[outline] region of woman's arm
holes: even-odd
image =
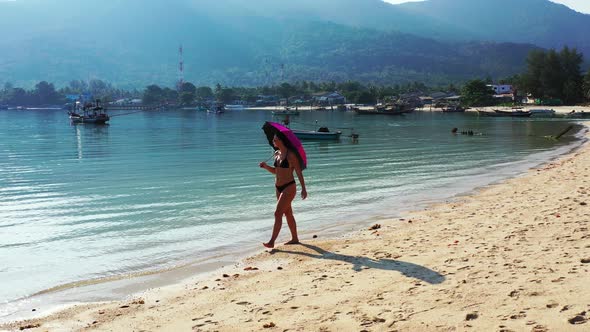
[[[295,165],[295,171],[302,189],[301,192],[301,196],[304,201],[307,197],[307,194],[305,182],[301,167],[301,166],[297,157],[293,156],[291,161],[289,162],[293,165]]]
[[[276,174],[276,170],[275,168],[270,166],[265,162],[261,162],[259,165],[259,167],[266,169],[268,171],[273,174]]]

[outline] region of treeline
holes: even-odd
[[[148,104],[156,104],[173,103],[177,101],[180,105],[185,106],[202,103],[213,99],[219,102],[230,103],[237,101],[253,104],[262,96],[277,96],[284,99],[291,100],[295,99],[308,100],[315,94],[325,92],[339,92],[351,103],[368,104],[409,93],[427,93],[433,91],[444,91],[458,94],[459,88],[452,84],[447,86],[429,87],[423,83],[417,82],[399,85],[386,86],[360,83],[356,81],[349,81],[340,83],[334,82],[321,82],[301,81],[293,83],[284,83],[270,86],[254,87],[224,87],[218,84],[213,88],[206,86],[197,86],[188,82],[183,83],[177,90],[156,85],[150,85],[143,91],[143,103]]]
[[[512,84],[516,89],[517,98],[529,97],[538,100],[542,103],[551,103],[572,105],[590,101],[590,69],[584,74],[581,66],[584,62],[583,54],[574,49],[564,47],[560,52],[553,49],[547,50],[532,50],[527,57],[527,67],[524,73],[507,78],[501,83]],[[483,106],[492,105],[496,102],[493,97],[494,92],[487,86],[487,82],[480,79],[467,82],[462,89],[462,101],[467,106]]]
[[[0,105],[33,106],[64,105],[70,98],[82,95],[100,99],[104,102],[141,98],[146,105],[165,104],[188,106],[214,100],[225,103],[240,101],[252,105],[262,96],[275,96],[289,101],[302,100],[309,100],[318,93],[337,91],[345,97],[349,103],[369,104],[409,94],[428,94],[432,92],[444,92],[462,95],[462,102],[467,106],[481,106],[492,105],[498,101],[493,98],[493,92],[488,85],[494,83],[490,77],[484,80],[478,79],[469,81],[462,85],[428,86],[422,82],[388,85],[380,85],[355,81],[336,82],[296,81],[257,87],[229,87],[218,84],[213,87],[195,85],[187,81],[177,87],[161,87],[157,85],[149,85],[143,91],[117,89],[110,83],[96,79],[88,81],[74,80],[64,87],[56,89],[53,83],[42,81],[29,90],[6,83],[0,91]],[[519,98],[529,97],[558,100],[570,105],[590,101],[590,70],[584,74],[581,66],[584,62],[583,55],[576,50],[565,47],[560,51],[550,50],[532,50],[527,57],[527,67],[522,74],[513,76],[499,82],[501,84],[511,84],[517,89]]]
[[[105,102],[123,98],[137,98],[141,96],[141,92],[137,90],[131,90],[129,91],[115,88],[109,83],[98,79],[94,79],[89,81],[77,80],[73,80],[66,86],[59,89],[56,89],[53,83],[42,81],[36,84],[33,89],[28,90],[21,87],[15,87],[10,83],[6,83],[0,91],[0,105],[29,106],[57,106],[65,104],[68,100],[67,96],[77,96],[86,95],[103,100]]]
[[[579,103],[589,98],[590,71],[584,76],[581,67],[584,61],[583,54],[574,49],[565,47],[559,52],[553,49],[547,51],[541,50],[534,50],[530,52],[527,61],[527,70],[517,81],[519,86],[536,98],[547,99],[560,99],[566,104],[574,104]]]

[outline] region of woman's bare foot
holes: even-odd
[[[267,248],[274,248],[274,243],[268,242],[270,243],[263,243],[263,246]]]
[[[298,239],[293,239],[289,241],[283,244],[287,245],[291,245],[298,244],[300,243]]]

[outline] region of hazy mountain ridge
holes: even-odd
[[[458,29],[470,31],[467,36],[471,35],[478,39],[522,43],[530,43],[549,48],[560,48],[566,45],[577,48],[586,54],[590,54],[590,41],[587,37],[587,33],[590,29],[590,15],[577,12],[563,5],[546,0],[430,0],[423,2],[411,2],[398,5],[406,11],[427,18],[434,18],[445,23],[452,24]]]
[[[101,78],[121,85],[141,87],[151,83],[170,85],[177,79],[178,45],[183,43],[185,51],[185,78],[196,83],[209,84],[215,83],[252,85],[275,83],[281,79],[336,80],[354,79],[377,82],[405,82],[415,80],[441,82],[487,76],[502,77],[517,73],[523,68],[526,55],[533,45],[471,42],[447,42],[391,31],[386,24],[425,21],[424,15],[406,14],[416,10],[387,4],[377,0],[301,0],[297,1],[263,0],[185,0],[151,1],[127,0],[120,3],[97,1],[54,0],[50,5],[41,0],[21,0],[13,3],[0,3],[0,49],[11,50],[0,54],[0,81],[24,82],[30,84],[43,79],[62,84],[72,79]],[[416,23],[424,33],[435,30],[440,34],[451,25],[435,19],[426,19],[434,25]],[[450,36],[463,27],[449,27]],[[436,0],[442,3],[462,0]],[[60,15],[49,15],[50,9]]]

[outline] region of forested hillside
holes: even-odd
[[[185,0],[151,1],[129,0],[119,2],[92,0],[81,1],[67,0],[19,0],[15,2],[0,2],[0,82],[10,82],[31,87],[43,79],[60,86],[74,79],[102,79],[124,87],[142,87],[150,83],[170,85],[178,78],[178,45],[184,45],[185,79],[199,84],[260,85],[299,80],[356,80],[379,83],[401,83],[417,81],[441,84],[477,77],[503,78],[522,71],[529,51],[537,47],[530,44],[510,44],[498,42],[454,41],[441,35],[457,37],[464,28],[435,18],[424,20],[425,13],[417,14],[402,6],[393,6],[377,0],[314,0],[286,1],[256,0]],[[431,0],[434,4],[461,0]],[[412,29],[416,34],[399,32]]]

